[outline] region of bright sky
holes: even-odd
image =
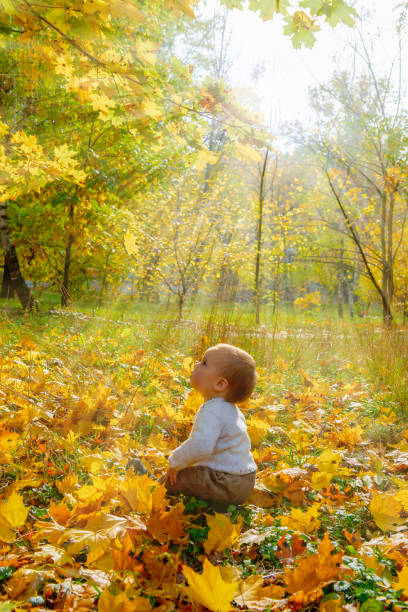
[[[355,40],[356,34],[351,28],[341,25],[332,28],[326,24],[316,33],[317,39],[313,49],[296,50],[292,46],[289,37],[283,35],[282,29],[283,25],[281,17],[277,16],[271,21],[264,22],[257,14],[249,10],[239,11],[235,9],[230,12],[232,69],[231,78],[233,83],[246,89],[255,91],[267,122],[276,127],[280,122],[298,119],[304,123],[308,123],[311,112],[308,106],[308,87],[328,81],[336,66],[350,70],[352,66],[352,54],[347,42]],[[365,20],[364,30],[373,34],[378,33],[374,46],[374,62],[379,75],[390,70],[392,59],[396,57],[397,49],[395,25],[399,11],[395,9],[402,0],[356,0],[355,7],[361,13],[370,9],[371,15],[370,21]],[[200,4],[204,14],[210,16],[219,6],[219,0],[201,0]],[[252,76],[256,64],[263,64],[265,69],[258,81],[254,83]],[[408,62],[403,65],[402,80],[406,81]]]

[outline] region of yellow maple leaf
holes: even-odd
[[[211,164],[211,165],[216,163],[218,159],[218,156],[205,149],[204,149],[199,152],[195,163],[196,169],[200,171],[205,168],[207,164]]]
[[[202,575],[196,572],[186,565],[182,566],[183,573],[187,580],[189,586],[184,588],[187,595],[193,602],[205,606],[210,610],[214,612],[230,612],[231,608],[231,602],[238,588],[238,582],[225,582],[222,577],[220,572],[220,568],[211,564],[206,558],[204,561]]]
[[[74,474],[69,474],[60,481],[56,481],[56,486],[59,492],[63,494],[71,493],[75,490],[78,483],[78,476]]]
[[[255,611],[271,608],[274,600],[283,598],[285,593],[285,589],[277,585],[271,585],[263,587],[263,576],[251,575],[244,581],[239,581],[239,595],[235,596],[234,600],[239,606],[248,608]]]
[[[153,65],[156,61],[156,50],[155,46],[151,41],[138,39],[136,42],[135,49],[137,57],[143,62]]]
[[[77,154],[77,152],[69,148],[67,144],[63,144],[54,148],[54,155],[55,159],[59,161],[62,165],[66,166],[70,166],[78,161],[72,158]]]
[[[129,18],[133,22],[144,22],[145,17],[141,10],[128,0],[116,0],[110,2],[110,12],[112,16],[121,18],[125,17]]]
[[[403,593],[404,597],[408,597],[408,564],[405,564],[400,572],[397,571],[398,578],[398,582],[396,582],[392,583],[393,588],[396,590],[403,589]]]
[[[12,143],[19,144],[22,152],[27,155],[34,153],[35,154],[41,153],[43,149],[38,143],[37,139],[35,135],[28,135],[23,131],[18,131],[10,138]]]
[[[104,553],[112,547],[112,541],[117,537],[124,537],[126,531],[125,527],[126,523],[126,519],[112,515],[99,512],[92,515],[83,529],[68,529],[60,541],[71,541],[67,549],[68,553],[74,555],[82,551],[85,547],[89,547],[89,551],[87,555],[87,564],[92,563],[104,555]]]
[[[178,16],[181,12],[192,18],[195,18],[195,15],[190,5],[196,2],[198,0],[169,0],[169,7],[173,9]]]
[[[0,121],[0,136],[2,136],[9,132],[9,127],[4,123]]]
[[[185,375],[189,375],[191,371],[194,366],[194,361],[192,357],[188,357],[184,359],[182,363],[183,372]]]
[[[219,513],[215,513],[213,516],[209,515],[206,516],[207,523],[210,528],[207,536],[207,540],[204,543],[204,550],[207,555],[217,551],[222,552],[228,548],[232,548],[233,545],[239,538],[242,526],[242,520],[236,524],[232,523],[231,519],[226,515]]]
[[[306,534],[313,533],[320,525],[320,520],[316,517],[318,517],[320,505],[319,503],[315,503],[304,512],[299,508],[293,508],[290,515],[286,516],[279,516],[280,521],[283,526],[286,526],[293,530],[296,530]]]
[[[13,492],[8,499],[3,502],[0,506],[0,517],[6,521],[10,527],[15,528],[23,525],[24,524],[28,514],[30,506],[28,507],[24,506],[23,497],[19,495],[15,492]]]
[[[376,524],[384,531],[392,531],[406,523],[406,518],[401,515],[403,508],[402,502],[396,498],[395,494],[389,493],[375,493],[372,497],[369,506],[370,511]]]
[[[139,612],[151,612],[152,608],[149,599],[136,596],[130,600],[125,592],[121,592],[114,596],[107,587],[101,594],[98,600],[98,612],[133,612],[136,610]]]
[[[404,509],[404,510],[408,510],[408,488],[402,488],[396,492],[395,497],[402,505]]]
[[[140,476],[132,476],[130,470],[126,475],[124,480],[119,485],[119,492],[129,505],[132,510],[144,514],[150,514],[152,507],[152,489],[153,487],[165,489],[164,485],[157,485],[158,482],[146,475]]]
[[[312,485],[315,490],[320,491],[324,488],[328,488],[330,484],[331,479],[333,475],[326,472],[314,472],[312,475],[311,481]]]
[[[356,425],[353,429],[349,426],[344,427],[337,435],[337,442],[347,447],[351,448],[357,445],[361,440],[361,435],[363,431],[360,425]]]
[[[317,463],[318,467],[321,472],[325,472],[331,474],[336,474],[338,471],[338,465],[341,460],[341,454],[330,449],[325,449],[318,458]]]
[[[162,544],[172,541],[177,544],[183,543],[186,540],[184,528],[184,504],[180,502],[167,511],[167,504],[165,496],[166,492],[165,488],[159,487],[154,490],[152,497],[152,510],[146,526],[151,535]]]
[[[7,430],[3,430],[0,434],[0,464],[4,464],[9,463],[11,458],[10,451],[16,447],[21,438],[20,434]]]
[[[239,142],[235,142],[234,147],[237,155],[241,158],[248,162],[258,163],[262,161],[263,158],[259,152],[250,146]]]
[[[159,107],[154,102],[150,100],[150,101],[146,100],[143,104],[141,109],[144,114],[156,120],[158,120],[162,118],[163,117],[163,113]]]
[[[247,428],[249,436],[252,443],[256,446],[260,444],[267,434],[269,430],[270,426],[268,421],[263,420],[257,417],[252,417],[250,422]]]
[[[10,530],[24,525],[29,511],[29,507],[24,506],[23,497],[17,494],[17,492],[13,491],[7,500],[3,501],[0,505],[0,537],[6,541],[13,540],[15,539],[15,533]]]
[[[265,470],[259,475],[262,482],[266,488],[274,493],[281,493],[290,485],[299,480],[304,480],[307,476],[307,472],[305,469],[298,467],[292,467],[290,468],[285,468],[278,471],[271,469]]]
[[[106,459],[100,455],[94,454],[86,456],[82,460],[83,464],[88,470],[92,474],[97,474],[106,471]]]
[[[326,531],[322,541],[321,541],[318,553],[301,558],[293,570],[289,569],[285,569],[285,579],[289,593],[295,593],[300,591],[307,593],[336,579],[339,573],[342,557],[342,553],[332,554],[333,547]]]
[[[137,237],[129,230],[127,230],[124,237],[124,242],[125,248],[128,254],[130,255],[134,255],[138,254],[139,250],[137,246]]]

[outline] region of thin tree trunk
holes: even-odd
[[[101,285],[98,298],[98,305],[100,306],[102,305],[104,292],[106,288],[107,283],[106,282],[108,263],[110,255],[110,251],[107,251],[105,262],[105,263]],[[132,290],[133,288],[133,283],[132,285]]]
[[[256,323],[258,326],[260,319],[259,313],[260,303],[260,268],[261,256],[262,234],[263,217],[264,197],[264,190],[265,176],[268,158],[269,150],[267,147],[261,172],[260,182],[259,199],[258,225],[257,230],[257,244],[255,266],[255,303]]]
[[[393,226],[394,218],[395,196],[393,191],[390,195],[390,202],[388,218],[387,237],[387,250],[388,272],[388,286],[387,284],[388,291],[387,295],[388,299],[388,302],[391,306],[394,292],[394,276],[393,272],[394,270],[393,247]]]
[[[73,229],[74,209],[74,205],[72,200],[70,204],[69,215],[69,231],[68,235],[66,248],[65,253],[64,270],[63,281],[61,289],[61,306],[66,307],[68,303],[69,297],[69,276],[71,260],[72,245],[74,241]]]
[[[183,293],[179,293],[178,296],[178,318],[179,320],[182,319],[182,314],[184,302],[185,294]]]
[[[10,272],[5,259],[4,264],[3,273],[2,286],[0,296],[2,298],[10,299],[13,298],[15,293],[13,285],[11,281]]]
[[[337,289],[338,299],[338,314],[340,318],[344,318],[344,293],[345,277],[344,262],[344,258],[343,241],[341,241],[340,258],[340,262],[338,270],[338,285]]]
[[[4,265],[8,270],[11,285],[16,292],[24,310],[31,311],[36,305],[34,298],[21,273],[20,267],[16,250],[11,240],[9,233],[7,219],[7,209],[6,202],[0,202],[0,234],[2,246],[4,250],[5,261]]]
[[[275,272],[273,282],[273,305],[272,314],[275,315],[277,307],[277,301],[278,281],[279,267],[280,263],[279,258],[277,258],[276,263]]]

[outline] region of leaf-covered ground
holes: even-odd
[[[187,354],[174,350],[149,349],[149,341],[133,340],[131,326],[112,325],[108,332],[92,329],[93,341],[87,344],[75,326],[48,323],[29,336],[23,326],[4,333],[0,357],[0,456],[1,478],[0,527],[0,612],[12,609],[130,611],[217,610],[348,610],[375,611],[408,609],[408,430],[390,403],[382,402],[364,382],[341,370],[337,380],[314,377],[302,372],[291,379],[291,363],[280,357],[269,369],[258,367],[259,381],[253,397],[242,406],[258,467],[257,486],[248,503],[225,514],[210,513],[199,499],[167,499],[164,486],[148,476],[139,476],[127,465],[130,458],[139,456],[156,478],[167,470],[167,455],[188,435],[194,414],[202,400],[189,386],[188,377],[192,361],[209,342],[205,337]]]

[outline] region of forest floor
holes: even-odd
[[[273,610],[372,611],[408,609],[408,348],[406,329],[383,330],[377,321],[335,322],[306,317],[257,328],[231,316],[209,314],[179,322],[171,318],[110,316],[108,312],[57,311],[23,316],[4,310],[0,318],[0,355],[0,612],[30,609],[125,611]],[[202,400],[189,386],[190,367],[208,346],[220,341],[235,343],[255,356],[259,378],[253,397],[240,406],[246,418],[258,470],[256,487],[248,503],[223,514],[208,512],[203,502],[189,498],[167,499],[163,485],[126,467],[130,457],[140,457],[156,478],[166,472],[168,453],[187,437],[195,413]]]

